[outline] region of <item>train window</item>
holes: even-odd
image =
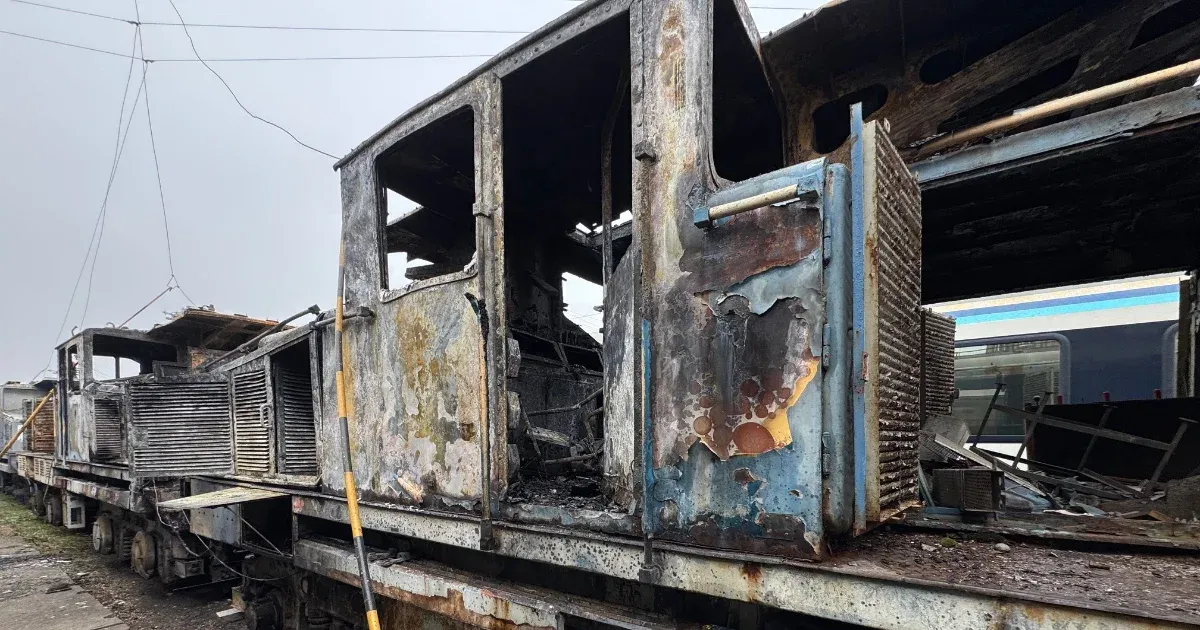
[[[154,364],[158,362],[172,363],[178,360],[178,350],[172,345],[125,337],[96,334],[92,339],[90,348],[91,352],[90,372],[87,376],[90,381],[104,381],[129,378],[152,373]]]
[[[464,271],[471,266],[476,251],[474,205],[476,197],[475,116],[471,107],[463,107],[403,138],[377,159],[376,167],[382,190],[379,199],[381,221],[384,225],[381,262],[382,289],[402,291],[414,283]]]
[[[760,58],[733,0],[721,0],[713,3],[711,110],[712,120],[712,158],[717,174],[731,181],[740,181],[784,167],[783,124]],[[848,104],[844,110],[848,118]]]
[[[1062,352],[1061,342],[1053,339],[1002,342],[957,347],[955,351],[955,383],[959,396],[954,405],[954,416],[966,422],[973,434],[977,432],[999,381],[1006,385],[996,403],[1021,408],[1036,406],[1043,396],[1050,396],[1049,404],[1053,404],[1060,391],[1060,363]],[[990,416],[984,435],[993,437],[1022,436],[1024,427],[1022,419],[997,412]]]
[[[69,392],[78,392],[81,388],[81,379],[79,362],[80,358],[79,350],[78,346],[71,346],[63,352],[60,358],[62,365],[62,369],[66,376],[67,387]]]

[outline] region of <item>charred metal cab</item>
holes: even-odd
[[[788,165],[776,104],[739,4],[609,2],[557,24],[554,44],[526,47],[498,58],[392,124],[341,161],[347,308],[366,307],[377,317],[348,324],[345,351],[354,463],[364,501],[467,512],[480,518],[484,549],[493,521],[533,522],[797,557],[822,557],[830,537],[864,531],[915,500],[920,366],[920,196],[882,121],[864,124],[856,107],[851,151]],[[603,336],[594,340],[565,317],[564,273],[597,283],[603,296]],[[343,488],[337,427],[327,422],[320,428],[322,486],[336,493]],[[400,252],[429,265],[400,267],[391,258]],[[335,417],[332,394],[326,392],[324,418]]]

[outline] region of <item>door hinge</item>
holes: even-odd
[[[831,346],[830,344],[831,328],[829,324],[824,324],[822,331],[821,360],[822,368],[829,369],[831,364]]]
[[[832,472],[832,457],[829,445],[831,441],[831,436],[830,432],[823,432],[821,443],[821,473],[823,478],[829,478]]]
[[[823,213],[822,220],[822,257],[823,263],[828,263],[832,255],[831,249],[832,245],[832,224],[831,217],[827,214]]]

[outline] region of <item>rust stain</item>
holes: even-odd
[[[734,480],[741,485],[747,485],[752,482],[757,480],[748,468],[737,468],[734,473]]]
[[[422,613],[433,613],[480,628],[491,630],[555,630],[550,626],[535,626],[528,624],[518,624],[503,616],[511,617],[510,601],[499,599],[494,599],[496,616],[477,613],[466,608],[462,591],[449,588],[445,597],[440,597],[417,594],[372,580],[372,590],[381,595],[381,612],[386,620],[384,627],[397,630],[421,627]],[[338,570],[328,570],[328,576],[344,583],[358,585],[358,576]],[[404,605],[396,609],[396,603]],[[420,611],[411,610],[412,606]]]
[[[734,393],[732,401],[724,401],[717,395],[714,380],[710,375],[703,375],[700,380],[692,383],[683,403],[697,412],[691,425],[694,435],[722,459],[737,455],[759,455],[791,444],[792,438],[787,411],[797,403],[802,393],[817,374],[818,360],[806,347],[797,366],[787,368],[787,372],[797,374],[784,385],[784,371],[772,370],[762,376],[744,379]],[[705,393],[696,394],[697,389]]]

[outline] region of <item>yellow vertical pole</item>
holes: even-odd
[[[356,483],[354,474],[348,422],[348,411],[343,370],[344,366],[344,307],[345,277],[344,230],[343,239],[339,249],[338,292],[335,308],[335,330],[334,345],[336,349],[336,384],[337,406],[342,439],[344,480],[348,514],[360,577],[361,588],[366,615],[368,630],[380,630],[380,624],[371,586],[368,559],[363,537],[359,511]]]

